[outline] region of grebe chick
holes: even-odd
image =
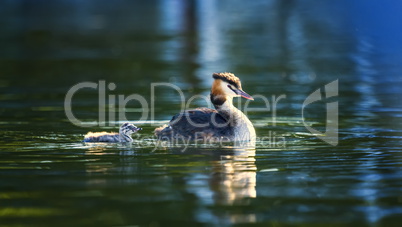
[[[242,90],[241,82],[238,77],[231,73],[223,72],[225,73],[214,73],[212,76],[214,80],[211,91],[210,98],[215,109],[203,108],[199,108],[192,110],[187,110],[174,116],[168,124],[154,130],[155,134],[159,139],[166,140],[170,140],[176,138],[180,138],[194,140],[209,140],[220,141],[224,140],[235,141],[255,141],[256,134],[253,126],[247,116],[233,105],[233,97],[242,97],[247,99],[254,100],[251,96]]]
[[[110,142],[114,143],[121,142],[133,142],[131,135],[132,134],[140,130],[142,130],[142,128],[137,127],[134,125],[127,122],[120,126],[119,133],[98,132],[88,132],[84,137],[84,141],[82,142]]]

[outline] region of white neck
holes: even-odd
[[[226,97],[226,101],[221,105],[217,107],[217,111],[226,118],[230,120],[230,124],[234,129],[234,141],[255,141],[256,137],[255,129],[254,128],[251,122],[245,114],[234,106],[232,102],[232,97]]]
[[[127,133],[122,129],[120,129],[119,134],[120,143],[121,142],[132,142],[134,141],[129,133]]]

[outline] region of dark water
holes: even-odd
[[[281,226],[399,226],[402,220],[402,38],[401,2],[397,1],[248,1],[141,1],[20,1],[0,2],[0,226],[217,226],[240,225]],[[259,138],[254,149],[212,144],[193,144],[185,150],[181,144],[171,147],[155,147],[156,140],[152,136],[153,129],[167,122],[182,107],[178,92],[168,87],[157,87],[152,95],[152,82],[168,82],[180,87],[187,101],[196,94],[208,95],[212,81],[211,73],[230,70],[242,79],[244,90],[257,98],[247,105],[253,109],[248,114],[256,129]],[[120,144],[87,144],[80,142],[87,131],[117,131],[122,119],[118,117],[121,112],[129,120],[144,128],[131,146]],[[333,146],[311,134],[303,123],[321,132],[325,131],[327,113],[336,113],[334,108],[325,109],[330,102],[338,102],[338,145]],[[75,93],[72,100],[72,113],[83,123],[76,125],[67,118],[64,105],[69,89],[82,82],[96,83],[98,89],[84,88]],[[128,102],[123,109],[117,108],[119,94],[125,96],[140,94],[149,106],[144,106],[137,100]],[[304,99],[320,88],[323,100],[311,104],[302,111]],[[338,79],[338,96],[326,98],[324,86]],[[101,84],[105,83],[106,102],[103,106],[98,103]],[[190,103],[190,107],[210,105],[199,97]],[[235,100],[238,106],[244,109],[245,101]],[[100,118],[99,109],[106,110],[105,118]],[[108,102],[110,95],[116,104]],[[150,104],[154,96],[154,109]]]

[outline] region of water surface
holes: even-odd
[[[401,21],[398,16],[402,6],[399,2],[361,1],[346,2],[320,1],[254,1],[250,4],[239,1],[201,1],[190,3],[183,1],[158,1],[147,3],[124,1],[81,2],[77,1],[21,1],[0,2],[0,138],[0,224],[8,226],[192,226],[271,225],[319,226],[330,224],[337,226],[398,226],[402,219],[402,90],[402,68]],[[208,95],[214,72],[231,71],[242,79],[244,90],[257,98],[248,107],[261,109],[247,113],[260,138],[254,149],[234,147],[229,144],[218,145],[193,144],[185,150],[182,145],[155,148],[154,128],[167,122],[181,108],[180,95],[170,88],[158,87],[155,91],[155,108],[148,107],[155,117],[139,121],[145,109],[136,100],[126,104],[125,118],[144,128],[131,146],[120,144],[87,144],[80,142],[87,131],[117,131],[121,120],[108,112],[100,125],[89,124],[99,121],[99,89],[82,89],[73,96],[72,107],[75,117],[87,124],[77,126],[67,119],[64,107],[65,96],[71,87],[82,82],[105,83],[106,97],[138,94],[151,103],[151,83],[168,82],[180,87],[187,101],[196,94]],[[310,133],[304,125],[325,132],[326,104],[335,101],[339,104],[339,140],[337,146],[330,145]],[[338,96],[317,102],[305,109],[304,123],[301,110],[305,99],[319,88],[325,98],[325,85],[336,80],[339,84]],[[189,107],[208,106],[207,100],[195,99]],[[245,99],[234,103],[244,109]],[[282,95],[274,109],[273,102]],[[269,101],[268,109],[262,97]],[[114,90],[107,86],[111,83],[115,85]]]

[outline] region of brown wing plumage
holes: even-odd
[[[169,139],[172,137],[176,137],[180,136],[185,138],[196,139],[203,139],[207,137],[227,137],[232,136],[233,132],[226,119],[215,110],[207,108],[196,108],[198,109],[188,110],[183,112],[175,115],[170,121],[169,125],[158,128],[155,131],[156,136],[160,139],[166,138]]]
[[[116,133],[98,132],[94,132],[96,133],[90,132],[86,134],[83,142],[120,142],[119,136],[120,135]]]

